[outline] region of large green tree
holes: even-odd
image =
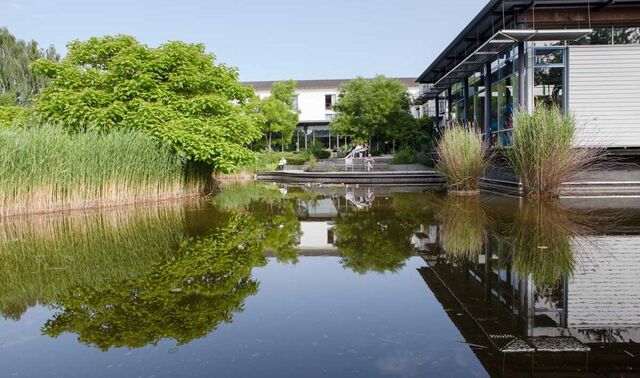
[[[291,80],[282,82],[275,82],[272,87],[270,96],[260,101],[260,110],[264,120],[263,127],[268,151],[272,149],[272,140],[274,134],[280,134],[280,138],[281,150],[283,151],[286,144],[290,143],[299,119],[297,110],[294,105],[295,93],[295,82]]]
[[[383,139],[395,139],[402,143],[409,143],[414,144],[417,137],[422,137],[424,133],[420,132],[420,125],[410,113],[410,99],[405,85],[397,80],[380,76],[369,79],[359,77],[344,84],[340,88],[340,93],[338,101],[334,107],[338,114],[331,123],[331,128],[340,134],[351,135],[356,139],[369,140],[374,138]]]
[[[7,106],[21,104],[25,104],[31,96],[35,95],[44,88],[48,80],[46,76],[37,73],[30,69],[30,64],[39,59],[46,59],[55,62],[59,60],[59,56],[56,52],[54,47],[52,46],[45,50],[40,48],[36,41],[28,41],[20,40],[10,33],[8,29],[4,27],[0,27],[0,106]]]
[[[58,64],[45,60],[38,60],[32,65],[35,71],[46,75],[52,80],[38,99],[37,110],[47,121],[60,123],[70,131],[79,132],[92,128],[106,132],[116,129],[134,129],[144,131],[170,146],[181,156],[188,160],[210,164],[218,171],[229,172],[255,158],[247,146],[262,135],[257,114],[246,104],[255,96],[253,90],[239,82],[237,69],[216,63],[214,55],[205,52],[204,45],[173,41],[152,49],[130,36],[118,35],[68,43],[68,55]]]

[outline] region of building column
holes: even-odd
[[[527,108],[525,85],[526,87],[526,73],[525,46],[525,42],[519,42],[517,47],[518,61],[518,103],[520,110],[524,110]]]
[[[446,92],[447,100],[447,121],[451,121],[451,117],[452,101],[452,92],[451,87],[449,87]]]
[[[304,142],[305,150],[309,149],[308,148],[308,126],[304,126]]]
[[[484,104],[484,139],[487,146],[491,146],[491,100],[492,96],[491,83],[491,63],[489,62],[484,64],[484,85],[485,89]]]
[[[296,146],[296,152],[299,152],[300,148],[300,137],[299,133],[300,129],[298,128],[296,128],[296,135],[297,139]]]
[[[463,118],[462,122],[466,125],[469,121],[469,111],[468,106],[469,90],[469,86],[468,77],[465,77],[463,81]]]
[[[440,112],[439,95],[435,98],[435,125],[437,129],[439,126],[439,116]]]

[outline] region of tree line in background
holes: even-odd
[[[38,93],[46,86],[48,79],[43,75],[36,73],[30,68],[30,64],[39,59],[45,59],[54,62],[58,62],[60,58],[53,45],[45,49],[40,48],[37,42],[32,40],[28,42],[18,39],[10,33],[8,29],[4,27],[0,27],[0,106],[26,105],[30,98]]]

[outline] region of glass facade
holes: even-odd
[[[536,47],[534,58],[534,107],[540,104],[544,104],[548,106],[557,106],[565,110],[565,91],[566,73],[565,64],[566,50],[562,47]]]
[[[624,44],[640,44],[640,27],[636,26],[610,26],[606,27],[600,27],[594,28],[592,33],[575,41],[568,41],[566,45],[601,45]]]
[[[492,146],[506,146],[511,144],[511,133],[513,126],[513,114],[518,105],[517,93],[518,77],[517,71],[518,59],[515,48],[500,57],[493,65],[491,95],[491,135],[490,142]]]

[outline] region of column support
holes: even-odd
[[[437,129],[439,126],[439,116],[440,112],[439,95],[435,99],[435,125]]]
[[[462,120],[465,125],[469,122],[469,111],[468,106],[469,90],[469,86],[468,77],[465,77],[463,81],[463,120]]]
[[[518,103],[520,110],[526,110],[527,106],[525,91],[526,83],[526,77],[525,42],[519,42],[517,47],[518,61]]]
[[[447,121],[451,121],[452,100],[452,91],[450,86],[447,90],[446,94],[447,98]]]
[[[489,146],[491,145],[491,99],[492,95],[491,84],[491,63],[485,63],[484,68],[484,85],[485,89],[484,104],[484,140],[486,145]]]

